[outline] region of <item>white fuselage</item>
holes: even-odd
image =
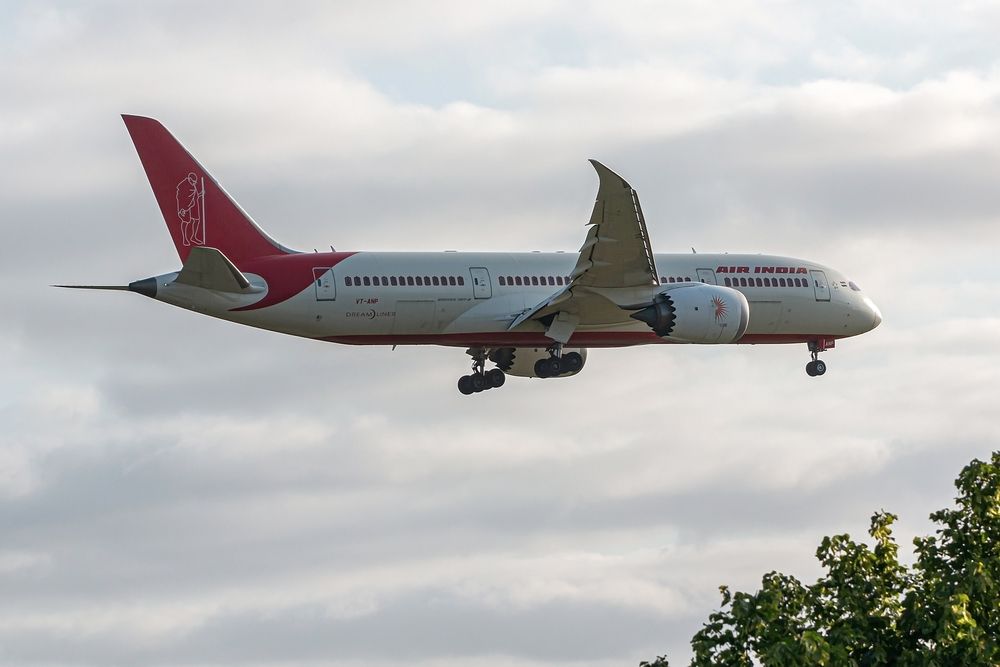
[[[352,344],[431,344],[461,346],[544,346],[550,342],[540,322],[508,332],[512,320],[564,288],[577,260],[576,253],[382,252],[351,253],[302,253],[252,262],[240,267],[257,291],[251,294],[234,294],[194,288],[172,282],[177,274],[158,276],[156,299],[234,322],[305,337]],[[688,282],[729,286],[745,295],[750,307],[749,326],[739,343],[788,343],[838,339],[870,331],[882,320],[877,308],[849,279],[834,269],[796,258],[748,254],[656,254],[655,263],[662,287]],[[588,323],[578,327],[567,344],[580,347],[613,347],[673,341],[656,336],[644,322],[619,320],[612,324]]]

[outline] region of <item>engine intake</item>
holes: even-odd
[[[740,339],[748,328],[750,311],[749,305],[744,295],[737,290],[721,286],[704,284],[692,284],[673,288],[656,294],[650,304],[631,314],[632,318],[646,323],[659,336],[680,342],[709,344],[731,343]]]

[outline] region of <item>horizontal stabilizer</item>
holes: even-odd
[[[216,291],[235,293],[243,293],[251,291],[249,281],[239,269],[218,249],[210,247],[198,246],[190,249],[187,259],[177,277],[173,282]]]

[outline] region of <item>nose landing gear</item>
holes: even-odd
[[[810,377],[821,376],[826,373],[827,367],[826,363],[818,358],[820,353],[834,346],[834,341],[826,339],[820,339],[808,342],[808,348],[810,352],[812,360],[806,366],[806,372]]]
[[[462,376],[458,381],[458,389],[464,396],[494,388],[498,388],[505,383],[506,375],[501,369],[497,368],[488,371],[484,370],[488,352],[483,348],[470,348],[467,352],[472,358],[472,374]]]

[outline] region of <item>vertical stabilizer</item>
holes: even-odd
[[[247,259],[291,252],[266,235],[183,146],[156,120],[140,116],[122,115],[182,262],[186,262],[193,247],[209,247],[218,249],[236,265]]]

